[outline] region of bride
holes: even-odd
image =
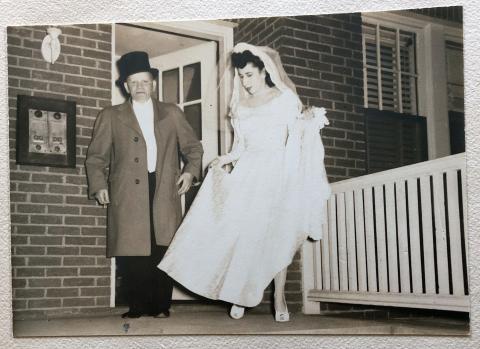
[[[230,152],[214,160],[210,165],[210,169],[188,213],[185,217],[159,267],[185,287],[202,296],[232,303],[230,316],[238,320],[244,315],[244,307],[254,307],[261,302],[265,288],[274,279],[274,297],[275,321],[290,321],[284,291],[288,266],[297,250],[307,238],[321,239],[323,210],[330,191],[323,162],[324,150],[318,130],[328,123],[323,108],[307,108],[302,112],[302,104],[291,81],[284,70],[276,50],[240,43],[234,47],[231,57],[231,67],[235,70],[234,83],[230,107],[231,124],[234,130],[234,143]],[[230,173],[224,170],[224,166],[231,163],[235,166]]]

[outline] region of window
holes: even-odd
[[[363,35],[364,88],[365,107],[414,115],[418,115],[417,90],[418,75],[416,67],[416,33],[378,24],[364,22],[362,26]]]

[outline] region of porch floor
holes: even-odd
[[[286,323],[276,323],[272,315],[264,312],[247,311],[243,319],[237,320],[231,319],[225,310],[219,309],[200,311],[183,307],[177,308],[173,307],[170,318],[166,319],[157,319],[150,317],[142,317],[138,319],[122,319],[119,314],[119,309],[112,309],[112,314],[92,316],[80,318],[59,318],[44,320],[14,320],[13,328],[15,337],[76,336],[161,335],[181,335],[204,334],[224,335],[229,334],[274,334],[285,335],[289,334],[360,335],[429,335],[462,336],[469,334],[469,325],[467,320],[437,317],[410,317],[390,319],[368,319],[342,315],[305,315],[301,313],[291,314],[291,321]]]

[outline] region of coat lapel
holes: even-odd
[[[131,101],[127,99],[127,101],[123,103],[120,107],[120,114],[119,116],[120,122],[136,131],[139,135],[143,136],[140,126],[134,112]]]

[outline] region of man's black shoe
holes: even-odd
[[[161,311],[156,313],[150,314],[155,318],[166,318],[170,317],[170,313],[169,310],[163,310],[165,311]]]
[[[143,314],[139,312],[129,311],[127,312],[122,314],[121,317],[124,318],[138,318],[145,314]]]

